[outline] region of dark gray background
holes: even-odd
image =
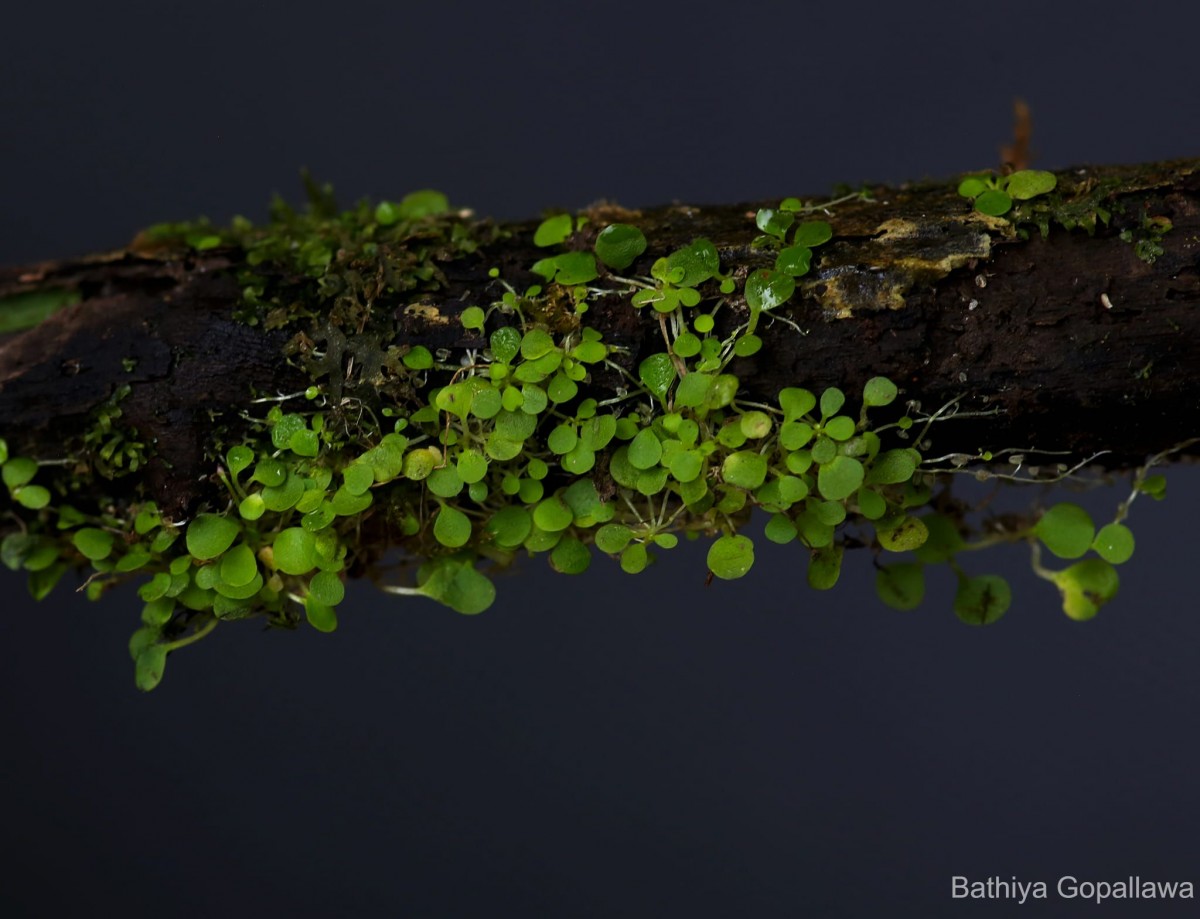
[[[1192,534],[1200,476],[1176,469],[1164,504],[1139,500],[1131,519],[1140,542],[1117,601],[1086,626],[1068,621],[1017,552],[972,564],[1012,574],[1017,601],[1002,623],[984,631],[961,626],[949,610],[950,579],[938,580],[925,609],[900,615],[874,600],[869,558],[852,558],[839,588],[824,596],[806,590],[802,552],[761,542],[757,567],[744,582],[704,586],[703,545],[681,548],[635,579],[600,559],[580,578],[553,576],[539,559],[502,581],[496,606],[469,620],[428,603],[353,589],[336,634],[262,632],[254,623],[227,626],[172,660],[162,688],[138,695],[124,647],[140,605],[130,589],[92,606],[66,589],[34,606],[16,576],[3,572],[0,914],[23,915],[228,916],[1013,916],[1016,904],[951,901],[950,877],[1199,880],[1195,713],[1200,691]],[[896,181],[991,166],[1009,135],[1013,96],[1032,104],[1039,166],[1196,155],[1200,80],[1194,54],[1196,8],[1017,5],[783,5],[539,4],[379,5],[294,3],[267,13],[214,2],[183,12],[165,4],[7,10],[0,67],[0,263],[14,263],[115,247],[155,220],[263,215],[272,189],[299,198],[298,168],[305,164],[349,201],[434,186],[487,215],[518,217],[607,197],[634,206],[679,199],[695,203],[818,194],[840,181]],[[1104,915],[1189,915],[1188,904],[1107,904]],[[1021,908],[1033,916],[1096,915],[1095,907],[1052,900]],[[1084,499],[1106,515],[1121,490]]]

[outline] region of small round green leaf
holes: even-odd
[[[1034,532],[1051,553],[1063,559],[1074,559],[1082,557],[1091,546],[1095,535],[1095,529],[1090,515],[1079,505],[1068,502],[1062,502],[1052,507],[1041,517],[1036,526]]]
[[[344,486],[348,493],[356,496],[365,493],[374,483],[375,476],[373,467],[364,463],[355,463],[343,469]]]
[[[534,233],[534,245],[540,247],[549,247],[562,243],[571,235],[573,223],[572,217],[568,214],[560,214],[549,218],[541,222]]]
[[[1056,176],[1051,172],[1036,170],[1020,170],[1008,176],[1004,189],[1011,198],[1019,201],[1029,199],[1053,190],[1057,183]]]
[[[633,263],[646,249],[647,241],[641,230],[636,227],[625,224],[612,224],[604,229],[598,236],[594,247],[596,255],[606,266],[618,270],[623,270]]]
[[[1164,475],[1160,474],[1156,474],[1147,477],[1137,485],[1137,489],[1141,493],[1147,494],[1156,500],[1160,501],[1165,498],[1166,488],[1166,479]]]
[[[868,520],[876,520],[884,516],[887,510],[886,500],[875,490],[868,488],[860,488],[857,499],[859,513]]]
[[[690,332],[684,332],[677,337],[672,345],[672,349],[677,356],[684,358],[690,358],[700,353],[702,346],[701,340],[694,334]]]
[[[1004,192],[994,189],[990,189],[977,196],[974,203],[975,209],[990,216],[997,217],[1002,216],[1012,209],[1013,202],[1010,196]]]
[[[553,262],[554,273],[551,279],[559,284],[567,286],[584,284],[597,278],[598,274],[594,256],[589,252],[576,252],[563,253],[554,257]]]
[[[1135,544],[1133,535],[1129,528],[1120,523],[1110,523],[1100,529],[1093,542],[1092,547],[1103,560],[1115,565],[1124,563],[1132,556]]]
[[[782,240],[796,219],[793,213],[786,211],[765,208],[757,211],[756,216],[756,225],[764,233]]]
[[[616,432],[617,420],[613,415],[602,415],[588,419],[580,426],[580,446],[590,451],[597,451],[603,449],[612,439]]]
[[[562,423],[553,428],[547,438],[547,445],[552,452],[560,456],[568,453],[575,448],[579,440],[576,428],[571,423]]]
[[[884,549],[894,552],[912,551],[921,547],[928,537],[928,530],[922,518],[907,516],[897,526],[884,529],[877,529],[877,538]]]
[[[900,448],[882,452],[872,462],[865,481],[869,484],[897,484],[909,481],[915,472],[921,455],[911,448]]]
[[[143,608],[141,619],[147,626],[160,627],[164,625],[171,619],[175,606],[175,601],[170,598],[164,597],[147,602]]]
[[[615,554],[625,549],[632,537],[632,531],[626,526],[619,524],[606,524],[596,531],[595,538],[595,544],[600,550],[609,554]]]
[[[229,471],[235,478],[243,471],[250,466],[254,458],[254,453],[249,447],[242,445],[231,447],[226,455],[226,464]]]
[[[844,415],[840,415],[831,419],[822,426],[825,435],[836,441],[841,442],[849,441],[855,434],[855,423],[853,419]]]
[[[795,278],[780,271],[761,269],[751,273],[745,283],[745,298],[752,311],[771,310],[788,301],[795,291]]]
[[[97,561],[107,558],[112,552],[114,541],[114,537],[112,533],[97,528],[85,527],[75,532],[72,536],[72,542],[81,553],[90,560]]]
[[[590,565],[591,553],[587,546],[575,537],[565,536],[552,550],[549,561],[552,568],[560,573],[567,574],[580,574],[587,570]]]
[[[299,456],[314,457],[318,456],[320,444],[317,432],[309,429],[304,429],[294,433],[291,437],[289,443],[289,448]]]
[[[494,359],[502,363],[510,363],[519,352],[522,339],[520,331],[512,326],[505,326],[494,331],[490,337],[490,346]]]
[[[331,525],[338,514],[330,501],[322,501],[320,505],[304,515],[301,520],[301,525],[311,532],[316,533]]]
[[[562,500],[571,510],[576,524],[585,521],[596,521],[598,515],[604,514],[604,504],[599,495],[593,482],[587,479],[582,479],[575,482],[563,491]],[[591,525],[589,522],[582,525]]]
[[[846,509],[842,501],[832,500],[828,500],[821,502],[814,502],[809,505],[809,509],[821,523],[830,526],[835,526],[843,522],[846,517]]]
[[[828,418],[834,415],[842,408],[845,403],[845,395],[841,390],[835,387],[831,387],[824,390],[820,398],[820,409],[822,418]]]
[[[266,510],[266,506],[261,494],[257,493],[253,493],[245,497],[239,504],[238,510],[240,518],[251,521],[256,520],[262,517]]]
[[[779,394],[779,403],[784,412],[786,421],[794,421],[809,413],[817,405],[817,400],[814,394],[806,389],[790,387],[781,390]]]
[[[988,189],[988,185],[985,179],[979,176],[969,176],[961,181],[957,189],[958,194],[965,197],[974,199]]]
[[[997,621],[1007,610],[1011,603],[1011,590],[1005,578],[995,575],[984,575],[970,578],[964,577],[960,579],[954,602],[955,613],[963,622],[973,625],[986,625]]]
[[[497,511],[485,525],[485,532],[490,535],[494,543],[503,548],[515,548],[520,546],[529,535],[532,529],[532,519],[530,514],[524,507],[510,506]]]
[[[708,567],[715,576],[724,579],[736,579],[745,575],[754,563],[754,549],[752,540],[744,535],[721,535],[708,550],[707,561]]]
[[[200,514],[189,523],[186,538],[186,543],[189,553],[194,557],[201,560],[215,559],[227,550],[233,543],[241,529],[237,522],[219,515],[209,514]]]
[[[151,553],[147,550],[139,546],[135,546],[123,555],[117,562],[114,569],[119,572],[125,572],[134,571],[146,566],[151,561],[152,557]]]
[[[338,489],[335,493],[330,504],[333,511],[337,516],[353,516],[366,510],[373,502],[373,494],[369,491],[357,496],[350,494],[344,487]]]
[[[236,586],[218,579],[214,580],[212,585],[220,596],[234,600],[247,600],[253,597],[262,589],[264,581],[261,573],[256,571],[248,583]],[[196,577],[197,586],[205,586],[200,581],[200,574],[214,566],[208,566],[198,571]]]
[[[776,271],[792,277],[799,277],[807,274],[810,269],[812,256],[812,250],[805,246],[793,246],[785,248],[777,255],[775,265]]]
[[[435,537],[439,543],[449,548],[458,548],[466,544],[470,540],[472,529],[470,519],[463,513],[455,508],[443,505],[435,517],[433,531]]]
[[[0,476],[9,489],[14,489],[26,484],[33,478],[37,471],[37,464],[34,460],[27,457],[14,457],[5,462],[0,470]]]
[[[677,408],[697,408],[705,403],[713,386],[715,378],[710,374],[699,372],[692,372],[683,378],[678,385],[675,398],[675,404]]]
[[[288,471],[284,464],[272,458],[265,458],[256,463],[252,478],[267,487],[276,487],[282,485],[288,477]]]
[[[316,541],[315,535],[302,527],[292,527],[282,530],[276,537],[272,547],[274,563],[277,568],[287,574],[294,575],[305,575],[317,566]]]
[[[333,605],[323,603],[316,597],[310,593],[304,600],[304,604],[307,620],[311,626],[319,631],[327,633],[332,632],[337,628],[338,621],[336,611]]]
[[[662,444],[656,434],[648,427],[639,432],[631,442],[628,451],[628,459],[633,466],[640,470],[649,469],[657,465],[662,455]]]
[[[831,239],[833,235],[831,226],[827,221],[817,220],[809,221],[797,225],[793,239],[794,245],[812,248],[823,244]]]
[[[780,428],[780,443],[785,449],[792,451],[800,449],[808,444],[812,439],[815,432],[812,426],[804,422],[798,421],[786,421]]]
[[[881,566],[877,572],[875,581],[876,591],[881,600],[891,608],[904,611],[913,610],[920,605],[924,597],[925,587],[924,566],[920,563],[900,563],[891,565]]]
[[[795,525],[785,514],[777,513],[772,516],[765,527],[764,534],[769,541],[779,544],[788,544],[797,537],[797,529]]]
[[[548,399],[557,405],[568,402],[578,394],[578,384],[563,372],[559,372],[552,378],[547,390]],[[529,403],[527,399],[523,408],[529,412]]]
[[[668,354],[661,352],[648,356],[639,366],[639,378],[649,391],[661,400],[665,400],[667,393],[677,377],[677,373],[674,363]]]
[[[266,509],[275,512],[281,512],[293,508],[302,498],[306,490],[303,479],[296,473],[292,471],[282,485],[265,487],[261,494]]]
[[[1103,559],[1089,558],[1071,565],[1066,569],[1054,574],[1053,579],[1062,594],[1063,609],[1067,616],[1078,621],[1085,621],[1095,616],[1099,608],[1114,597],[1119,587],[1119,577],[1113,565]]]
[[[747,450],[734,452],[726,458],[722,466],[722,477],[726,482],[739,487],[752,490],[763,484],[768,470],[767,460],[760,454]]]
[[[221,558],[219,571],[221,580],[227,584],[236,587],[241,587],[251,583],[258,572],[257,560],[252,550],[246,544],[242,543],[228,550]]]
[[[719,270],[719,254],[711,241],[703,238],[697,238],[690,244],[672,253],[666,260],[668,273],[673,283],[683,287],[692,288],[714,276]]]
[[[320,571],[314,575],[309,585],[309,595],[325,606],[334,607],[341,603],[344,598],[345,588],[341,578],[337,573],[330,571]]]
[[[271,435],[274,446],[278,449],[285,449],[289,448],[292,437],[297,433],[308,428],[305,418],[297,414],[285,414],[271,427]]]
[[[845,456],[835,456],[831,461],[820,466],[818,474],[818,489],[823,497],[829,500],[838,501],[849,497],[856,492],[863,482],[864,476],[864,468],[858,460]]]
[[[885,377],[878,376],[868,380],[864,387],[863,396],[864,405],[872,407],[881,407],[890,404],[898,396],[898,389],[892,381]]]
[[[485,313],[479,306],[470,306],[463,310],[460,316],[460,321],[464,329],[471,330],[484,331],[485,323]]]
[[[677,453],[669,460],[667,467],[672,477],[681,483],[687,483],[695,481],[700,475],[703,470],[703,454],[697,450],[685,450]]]
[[[734,354],[739,357],[750,357],[757,353],[761,350],[763,343],[761,338],[754,334],[742,334],[736,340],[734,346]]]
[[[571,356],[582,363],[591,364],[601,362],[607,355],[609,350],[607,346],[598,341],[592,340],[585,340],[571,350]]]
[[[828,590],[835,586],[839,578],[844,551],[844,546],[840,544],[834,544],[815,550],[810,557],[807,575],[807,580],[810,587],[817,590]]]
[[[522,402],[520,410],[529,415],[536,415],[545,410],[548,404],[548,397],[546,391],[541,387],[531,383],[521,386]]]
[[[489,464],[485,456],[476,449],[467,449],[460,453],[456,462],[457,472],[462,481],[468,484],[473,484],[481,481],[487,473]]]
[[[570,507],[559,497],[555,496],[541,501],[533,511],[533,520],[537,527],[546,532],[555,533],[565,529],[573,523],[574,515]]]
[[[486,441],[485,448],[487,454],[492,460],[503,461],[511,460],[519,455],[522,449],[522,442],[511,440],[493,431]]]
[[[644,544],[639,542],[628,545],[622,552],[620,558],[620,564],[623,571],[630,574],[639,573],[645,569],[652,560]]]
[[[534,360],[551,352],[555,347],[553,338],[545,330],[538,328],[533,328],[525,333],[521,341],[520,350],[521,355],[527,360]]]
[[[407,368],[413,370],[425,370],[431,368],[434,362],[432,353],[425,347],[421,345],[415,345],[403,356],[402,361]]]
[[[413,220],[444,213],[449,209],[449,203],[444,193],[431,189],[422,189],[407,193],[395,207],[397,219]]]
[[[457,496],[463,489],[464,483],[455,466],[448,466],[434,470],[425,481],[430,492],[439,497],[448,498]]]
[[[476,417],[485,420],[493,418],[503,408],[503,401],[501,393],[495,388],[490,386],[476,391],[470,405],[470,413]]]
[[[422,566],[418,573],[420,588],[427,596],[465,615],[473,615],[482,612],[491,606],[495,597],[495,588],[489,579],[475,568],[472,559],[460,557],[436,559]]]
[[[158,644],[149,644],[138,653],[135,664],[135,684],[138,689],[145,692],[151,691],[160,683],[164,673],[167,650],[165,646]]]

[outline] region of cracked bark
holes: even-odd
[[[936,426],[935,454],[1007,448],[1067,451],[1079,459],[1105,450],[1108,467],[1131,466],[1200,432],[1200,160],[1059,172],[1060,192],[1109,186],[1102,202],[1113,218],[1093,234],[1054,225],[1045,239],[1035,229],[1022,241],[1009,223],[973,212],[950,184],[872,189],[873,201],[844,203],[833,210],[834,239],[817,251],[813,270],[778,314],[790,321],[762,321],[763,351],[730,365],[750,398],[769,399],[783,386],[838,386],[853,394],[873,375],[887,375],[928,410],[960,397],[963,409],[996,413]],[[244,254],[228,248],[199,253],[132,247],[103,255],[0,269],[0,297],[54,286],[78,291],[83,299],[28,330],[0,337],[0,430],[13,452],[45,459],[63,455],[98,406],[129,383],[122,416],[154,450],[145,472],[106,483],[116,499],[135,489],[176,513],[189,513],[212,494],[212,433],[218,424],[237,428],[239,415],[253,394],[295,391],[309,384],[306,373],[283,355],[293,330],[268,332],[232,318],[240,291],[233,275]],[[440,265],[446,283],[439,290],[399,295],[383,290],[372,307],[395,343],[459,350],[484,344],[456,320],[463,307],[496,301],[502,288],[486,274],[493,265],[517,288],[540,281],[527,268],[546,252],[531,245],[533,223],[515,224],[476,254]],[[634,212],[598,205],[574,244],[584,248],[607,219],[637,222],[652,246],[624,275],[647,275],[653,258],[702,235],[717,244],[724,270],[739,277],[771,263],[772,254],[750,248],[756,204],[707,207],[671,206]],[[664,346],[656,318],[616,293],[592,298],[585,321],[628,350],[627,368]],[[1162,254],[1148,264],[1120,232],[1140,233],[1143,216],[1166,216],[1174,227],[1161,238]],[[595,373],[589,394],[601,397],[621,381],[617,373]],[[369,400],[371,383],[351,376],[341,384]],[[735,294],[725,319],[745,318],[745,303]],[[594,286],[625,290],[614,280],[602,278]],[[550,315],[550,324],[566,328],[570,317]]]

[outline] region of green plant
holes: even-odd
[[[1160,240],[1172,229],[1172,221],[1164,216],[1153,216],[1143,213],[1137,231],[1127,228],[1121,231],[1119,236],[1123,241],[1133,243],[1136,256],[1148,264],[1153,264],[1156,259],[1165,252]]]
[[[38,464],[33,459],[26,457],[9,457],[6,443],[0,439],[0,474],[12,500],[18,504],[30,510],[40,510],[50,502],[50,492],[43,486],[31,483],[38,470]]]
[[[126,428],[119,423],[122,413],[119,403],[129,395],[131,387],[127,384],[120,387],[93,415],[91,424],[84,435],[84,451],[98,473],[106,478],[114,478],[135,472],[146,463],[146,445],[136,438],[136,432]]]
[[[976,210],[993,217],[1005,216],[1013,207],[1015,202],[1026,201],[1054,190],[1058,180],[1053,173],[1039,170],[1020,170],[1007,175],[994,176],[984,175],[972,175],[962,180],[958,186],[958,193],[972,201]]]
[[[266,227],[179,225],[153,231],[155,245],[241,246],[251,266],[240,273],[242,321],[296,330],[287,353],[311,378],[302,392],[254,397],[238,417],[215,420],[210,499],[188,518],[165,516],[137,485],[87,501],[77,476],[125,477],[145,466],[149,449],[119,424],[121,391],[97,413],[75,456],[60,460],[13,456],[0,440],[0,468],[18,528],[0,541],[0,561],[27,574],[33,595],[44,596],[69,567],[91,567],[90,597],[129,577],[141,576],[142,624],[129,643],[138,687],[150,690],[161,680],[168,654],[207,635],[218,623],[258,615],[279,626],[335,630],[348,570],[382,571],[360,534],[383,533],[404,552],[412,578],[382,585],[389,594],[427,597],[472,616],[489,608],[496,594],[488,572],[537,555],[565,576],[587,571],[596,552],[637,574],[684,538],[712,537],[707,559],[713,577],[735,581],[755,565],[752,525],[757,512],[766,540],[795,547],[807,560],[809,585],[825,591],[837,585],[846,547],[864,545],[878,558],[876,586],[883,603],[902,610],[922,603],[928,566],[945,564],[958,583],[953,610],[967,623],[994,623],[1010,605],[1010,587],[996,575],[968,573],[959,561],[969,552],[1004,541],[1030,544],[1036,572],[1060,589],[1068,616],[1087,619],[1117,591],[1115,568],[1133,553],[1133,539],[1123,520],[1136,494],[1162,495],[1164,482],[1142,469],[1133,494],[1098,533],[1082,508],[1063,503],[997,533],[972,522],[939,497],[950,475],[918,447],[943,413],[922,416],[885,375],[871,377],[859,391],[791,386],[774,393],[749,392],[734,361],[771,348],[768,330],[785,318],[821,248],[835,239],[834,220],[807,219],[817,208],[792,199],[756,212],[750,245],[774,260],[738,284],[710,239],[656,252],[640,227],[622,222],[598,226],[564,213],[538,225],[532,241],[551,253],[528,267],[544,281],[519,292],[493,268],[493,302],[460,307],[461,353],[396,341],[395,311],[372,308],[381,291],[409,297],[414,308],[443,286],[436,259],[475,252],[477,233],[450,219],[446,197],[430,191],[339,213],[327,188],[310,183],[307,214],[277,204]],[[590,297],[619,297],[653,324],[662,339],[633,355],[582,321]],[[1025,201],[1052,188],[1040,174],[1017,174],[966,188],[978,206],[986,191]],[[1040,549],[1075,563],[1059,571],[1041,567]],[[619,388],[595,383],[600,374],[620,381]]]

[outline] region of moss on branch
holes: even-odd
[[[130,643],[141,688],[157,685],[169,654],[225,621],[260,615],[275,625],[334,629],[346,575],[371,574],[393,593],[426,595],[468,615],[487,609],[495,594],[487,571],[538,554],[564,575],[585,571],[597,550],[635,574],[683,538],[712,537],[708,566],[716,578],[741,578],[753,566],[752,511],[766,511],[765,538],[804,550],[813,588],[836,584],[845,547],[865,544],[880,554],[877,590],[885,603],[907,610],[922,600],[926,565],[946,564],[959,584],[954,611],[967,623],[992,623],[1009,607],[1009,586],[994,575],[971,575],[958,560],[971,550],[1002,542],[1029,542],[1036,572],[1060,589],[1068,616],[1086,620],[1117,592],[1116,568],[1134,548],[1124,517],[1137,494],[1162,495],[1163,481],[1149,470],[1169,455],[1194,449],[1195,400],[1171,423],[1142,424],[1131,443],[1102,446],[1111,431],[1068,426],[1049,444],[1043,420],[1062,411],[1064,384],[1079,382],[1079,367],[1026,367],[997,352],[1031,346],[1039,358],[1073,321],[1084,361],[1108,362],[1115,306],[1126,291],[1159,288],[1164,302],[1137,305],[1180,327],[1196,295],[1194,167],[1191,162],[1128,169],[976,176],[943,186],[848,190],[820,201],[788,198],[771,207],[628,211],[606,205],[509,227],[478,220],[433,191],[340,212],[329,189],[310,182],[307,210],[276,202],[268,224],[182,222],[148,228],[121,254],[0,275],[0,454],[8,503],[1,555],[43,597],[70,568],[90,568],[89,595],[139,576],[143,624]],[[1103,456],[1135,469],[1132,493],[1100,530],[1074,503],[1001,520],[956,502],[948,483],[964,471],[1000,480],[1059,481]],[[1127,269],[1083,310],[1077,302],[1016,303],[1030,260],[1061,249],[1055,275],[1085,256]],[[1193,347],[1168,337],[1122,388],[1124,403],[1170,405]],[[1057,570],[1042,565],[1041,548],[1074,564]],[[1100,384],[1075,396],[1105,407]],[[403,581],[390,568],[397,560],[416,574]],[[1003,342],[1023,322],[1030,336]],[[142,322],[141,336],[113,330]]]

